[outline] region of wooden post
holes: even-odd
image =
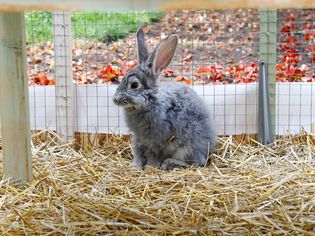
[[[55,55],[54,53],[55,63],[56,94],[56,111],[57,119],[56,124],[57,134],[61,137],[66,141],[73,139],[74,135],[74,109],[73,88],[72,65],[72,45],[71,22],[71,14],[61,11],[57,11],[53,13],[53,21],[54,41]]]
[[[268,81],[269,98],[270,108],[271,125],[272,133],[275,134],[276,110],[276,98],[275,94],[276,90],[276,55],[277,33],[277,9],[265,9],[260,11],[260,61],[264,61],[266,69]]]
[[[31,181],[32,177],[32,165],[30,139],[30,126],[29,103],[27,81],[25,45],[25,38],[24,13],[0,13],[0,89],[0,110],[2,126],[3,165],[5,178],[10,178],[14,181],[20,181],[22,182]]]

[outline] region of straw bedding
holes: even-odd
[[[40,134],[34,135],[33,157],[34,181],[24,188],[16,188],[9,185],[4,180],[0,181],[0,229],[4,235],[30,234],[77,235],[87,234],[130,235],[165,235],[169,234],[182,235],[192,234],[205,235],[315,235],[315,161],[314,157],[315,147],[313,138],[305,134],[298,137],[285,137],[268,146],[264,147],[252,141],[247,143],[242,139],[236,140],[231,137],[220,138],[218,153],[212,156],[212,162],[208,167],[183,169],[166,172],[153,169],[138,171],[130,169],[131,153],[129,140],[112,135],[103,140],[103,147],[75,149],[73,145],[68,144],[60,145],[54,133],[47,133],[44,142]],[[3,179],[1,162],[0,178]]]

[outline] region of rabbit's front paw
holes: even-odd
[[[162,164],[161,167],[162,170],[171,170],[175,168],[185,168],[187,166],[186,163],[180,160],[175,159],[171,158],[167,158],[169,159],[165,159]]]
[[[143,164],[141,160],[142,159],[136,158],[134,158],[131,164],[131,169],[136,170],[143,170]]]
[[[160,166],[160,162],[155,158],[149,158],[146,164],[146,166],[148,166],[158,169]]]

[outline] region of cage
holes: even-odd
[[[0,191],[4,197],[0,198],[0,208],[5,210],[0,215],[3,233],[102,234],[227,234],[311,234],[315,231],[313,186],[314,182],[315,64],[315,9],[281,9],[277,10],[242,9],[182,10],[107,12],[30,11],[25,13],[27,70],[31,129],[33,134],[32,150],[35,180],[23,191],[9,185],[1,172]],[[113,104],[113,96],[125,73],[137,65],[135,31],[142,26],[150,50],[170,34],[177,34],[180,40],[176,53],[169,67],[162,72],[161,82],[182,83],[193,88],[205,102],[213,118],[219,137],[218,151],[212,157],[210,167],[194,168],[164,172],[149,167],[145,172],[130,170],[131,151],[128,128],[125,122],[123,110]],[[268,146],[264,146],[257,142],[259,107],[258,101],[259,81],[258,63],[265,60],[267,70],[272,128],[277,140]]]
[[[264,34],[261,24],[265,27],[272,24],[272,20],[259,21],[259,10],[238,9],[232,10],[182,11],[116,13],[76,13],[66,16],[47,12],[31,12],[27,14],[28,26],[28,67],[30,90],[31,122],[33,130],[51,129],[56,130],[65,124],[58,123],[58,117],[71,116],[68,126],[72,137],[74,132],[111,133],[124,134],[128,133],[121,110],[114,106],[112,99],[115,90],[124,73],[136,64],[135,45],[135,29],[142,25],[147,35],[150,48],[171,33],[179,34],[180,40],[176,55],[170,67],[165,70],[161,79],[186,84],[193,87],[208,105],[220,135],[257,134],[258,70],[259,50],[271,45],[278,50],[273,54],[276,66],[276,81],[272,81],[275,87],[271,92],[275,121],[274,128],[277,135],[298,134],[302,128],[309,132],[313,132],[314,118],[314,101],[313,87],[314,73],[313,50],[313,24],[314,10],[278,10],[277,15],[277,29],[273,44],[259,41],[260,34]],[[70,87],[72,109],[66,110],[67,114],[59,114],[55,97],[59,95],[56,89],[55,81],[64,76],[69,77],[65,86]],[[64,50],[62,55],[54,55],[53,33],[62,40],[67,40],[67,45],[62,45],[60,50]],[[58,28],[66,26],[70,28],[64,31]]]

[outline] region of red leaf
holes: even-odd
[[[186,85],[190,85],[191,83],[191,82],[187,77],[183,76],[177,76],[175,79],[176,82],[184,82]]]
[[[33,57],[32,60],[35,64],[39,64],[43,61],[42,60],[41,58]]]
[[[206,73],[210,73],[211,72],[210,68],[206,67],[199,67],[198,71],[196,72],[199,74]]]
[[[163,72],[165,77],[174,77],[175,76],[175,72],[172,70],[168,68],[166,68]]]

